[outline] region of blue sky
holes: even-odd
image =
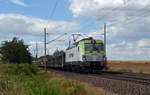
[[[54,33],[57,35],[50,35],[47,40],[49,41],[53,39],[58,36],[58,34],[63,33],[67,33],[69,34],[78,32],[87,34],[97,39],[103,39],[102,36],[94,36],[103,33],[103,24],[106,23],[107,25],[107,53],[108,59],[121,60],[149,60],[150,56],[150,27],[149,29],[150,21],[150,0],[43,0],[0,0],[0,41],[8,40],[12,39],[12,37],[16,36],[25,40],[25,43],[30,45],[31,53],[35,48],[35,42],[39,42],[39,55],[43,55],[43,28],[47,25],[47,33]],[[72,38],[68,35],[61,39],[66,39],[65,43],[56,42],[48,45],[48,49],[51,53],[58,48],[59,50],[67,48],[68,40]],[[50,16],[53,9],[56,3],[58,2],[57,6],[53,15],[54,16]]]
[[[43,0],[22,0],[22,2],[25,2],[23,3],[27,5],[25,6],[23,6],[16,3],[16,4],[14,3],[10,0],[2,0],[0,1],[1,5],[0,3],[1,8],[0,12],[3,13],[7,13],[20,14],[28,16],[32,16],[41,18],[46,19],[50,19],[49,17],[50,17],[50,14],[53,8],[56,1],[57,0],[44,0],[44,3]],[[63,0],[59,0],[58,5],[56,9],[54,17],[52,18],[51,19],[57,20],[70,20],[72,17],[72,13],[68,11],[69,2]],[[66,14],[64,12],[65,10]]]
[[[19,14],[27,16],[31,16],[43,19],[58,21],[71,21],[80,23],[84,26],[83,27],[85,26],[86,28],[86,31],[90,30],[88,29],[93,29],[93,27],[96,28],[100,26],[96,24],[93,25],[94,22],[92,18],[88,17],[83,17],[75,18],[74,19],[73,14],[70,9],[69,11],[70,2],[67,0],[58,0],[58,1],[57,6],[53,15],[52,14],[52,18],[51,15],[52,11],[57,1],[57,0],[44,0],[44,3],[43,0],[31,0],[33,1],[29,0],[21,0],[21,2],[22,2],[27,6],[20,5],[16,3],[14,3],[12,2],[13,0],[9,0],[5,1],[6,0],[1,0],[0,3],[1,1],[0,7],[1,5],[0,9],[0,13],[8,14],[12,13],[10,14]],[[84,30],[80,30],[79,32],[84,32]],[[91,26],[90,27],[86,27],[87,26]],[[15,2],[17,0],[14,0]]]

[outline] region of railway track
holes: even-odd
[[[131,74],[133,73],[129,73],[123,72],[125,73],[121,72],[115,72],[109,71],[111,72],[106,72],[104,71],[101,76],[102,77],[113,79],[125,81],[132,82],[138,84],[146,85],[150,85],[150,75],[148,74],[141,74],[135,73]],[[144,75],[146,75],[144,76],[143,76]]]
[[[95,73],[97,74],[93,73],[81,73],[83,74],[87,74],[91,76],[95,76],[98,77],[111,79],[123,81],[130,82],[137,84],[144,85],[150,85],[150,74],[145,74],[131,73],[127,72],[129,73],[125,72],[121,72],[109,71],[102,71],[102,73]],[[73,72],[71,73],[75,73],[77,72]],[[42,67],[41,65],[40,67]]]
[[[49,68],[49,70],[56,73],[61,74],[66,77],[67,77],[81,81],[89,83],[93,85],[93,86],[100,87],[106,90],[107,91],[111,92],[116,93],[119,95],[150,95],[150,75],[146,74],[148,75],[143,74],[139,74],[133,73],[135,74],[123,72],[104,71],[103,72],[98,74],[99,73],[84,73],[70,72],[62,70],[58,70]]]
[[[144,85],[150,85],[150,79],[146,78],[136,77],[138,76],[134,77],[136,76],[131,76],[123,74],[112,74],[106,73],[108,74],[104,73],[100,74],[102,75],[94,75],[96,76],[104,78],[112,79],[117,80],[123,81],[130,82],[137,84]]]

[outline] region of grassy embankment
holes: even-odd
[[[109,70],[118,71],[129,72],[144,73],[150,73],[150,61],[126,61],[112,60],[114,61],[110,60],[108,61],[108,65],[107,69]]]
[[[86,83],[82,83],[78,81],[69,79],[62,76],[62,75],[54,73],[55,72],[45,72],[41,70],[40,70],[35,66],[27,64],[10,65],[6,64],[0,64],[0,95],[117,95],[106,91],[101,88],[94,87],[90,84]]]
[[[1,64],[0,67],[0,95],[87,95],[86,90],[83,84],[80,83],[76,81],[68,79],[63,78],[59,78],[49,75],[49,74],[38,70],[37,67],[28,64],[12,65],[7,65]]]

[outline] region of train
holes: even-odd
[[[96,70],[100,70],[104,69],[107,64],[107,60],[105,46],[103,41],[101,40],[96,40],[91,37],[87,38],[84,38],[76,42],[75,42],[68,47],[65,52],[61,52],[59,55],[55,56],[50,56],[48,57],[47,66],[50,67],[59,68],[63,69],[68,70],[82,71],[87,70],[91,71]]]

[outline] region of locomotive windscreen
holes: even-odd
[[[104,50],[103,45],[103,43],[96,43],[94,44],[90,43],[86,43],[84,44],[85,48],[85,51],[103,51]]]

